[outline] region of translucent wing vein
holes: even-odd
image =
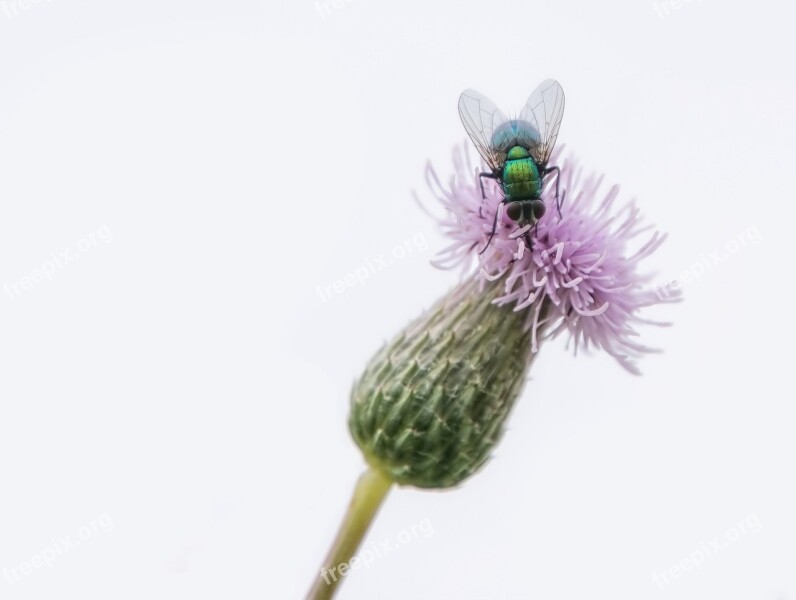
[[[560,84],[551,78],[541,83],[530,96],[520,114],[519,120],[529,123],[539,134],[538,138],[539,142],[529,149],[535,160],[542,165],[547,164],[555,144],[563,117],[564,103],[564,93]]]
[[[496,129],[508,121],[506,115],[498,109],[493,102],[477,91],[468,89],[461,94],[459,101],[459,113],[464,127],[480,154],[493,171],[499,171],[505,162],[505,149],[495,148],[493,137]]]

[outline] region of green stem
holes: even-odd
[[[393,482],[380,470],[371,467],[359,478],[346,514],[334,542],[308,595],[306,600],[327,600],[332,598],[350,567],[351,560],[359,546]]]

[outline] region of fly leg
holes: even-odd
[[[533,251],[533,246],[532,239],[529,233],[529,231],[526,231],[524,235],[526,243],[527,246],[529,251]],[[536,225],[534,228],[534,235],[536,235]]]
[[[479,255],[484,253],[489,246],[493,238],[496,231],[496,226],[498,215],[500,211],[500,206],[498,206],[495,212],[495,218],[494,216],[493,226],[487,243],[484,247],[479,253]]]
[[[483,184],[483,179],[484,177],[496,180],[498,180],[499,176],[493,173],[485,172],[479,173],[479,179],[480,187],[482,194],[482,199],[486,199],[485,190]]]
[[[488,172],[479,173],[479,182],[482,195],[482,199],[486,199],[485,189],[483,183],[483,178],[489,178],[495,180],[499,180],[499,176],[494,173]],[[496,210],[492,229],[486,245],[478,254],[483,254],[489,246],[493,238],[496,231],[496,225],[500,207],[498,206]],[[479,207],[479,216],[481,213],[481,207]],[[501,203],[506,201],[504,198]]]
[[[539,198],[527,201],[523,201],[522,206],[523,213],[522,216],[522,221],[526,223],[533,223],[533,227],[529,226],[527,231],[524,234],[525,245],[530,253],[533,249],[533,239],[530,233],[533,229],[533,235],[537,236],[539,220],[544,213],[544,204]]]
[[[561,211],[561,206],[563,205],[564,197],[559,198],[559,191],[560,169],[556,166],[543,169],[542,173],[544,177],[545,176],[550,173],[555,172],[556,174],[555,191],[555,196],[559,218],[560,219],[562,218]],[[565,189],[564,196],[566,192]]]

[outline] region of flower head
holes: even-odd
[[[617,185],[601,194],[602,177],[591,175],[584,178],[575,161],[569,158],[562,161],[558,151],[551,162],[560,166],[560,192],[564,202],[559,216],[555,196],[555,175],[548,175],[541,197],[548,209],[538,222],[521,228],[505,214],[505,204],[498,184],[485,185],[483,199],[478,175],[483,169],[472,166],[467,150],[462,148],[454,152],[455,174],[447,186],[443,186],[432,167],[427,168],[427,180],[434,194],[447,211],[440,224],[454,242],[441,252],[435,264],[443,268],[462,266],[468,270],[475,260],[481,281],[501,281],[504,292],[493,301],[500,305],[512,305],[514,310],[527,312],[526,326],[532,331],[532,352],[538,351],[539,339],[568,332],[575,350],[593,347],[605,350],[630,372],[639,373],[633,359],[653,350],[636,341],[636,325],[643,323],[666,325],[645,319],[638,314],[640,309],[659,303],[680,300],[676,294],[662,299],[646,286],[651,276],[638,271],[639,263],[661,245],[666,237],[641,222],[638,209],[632,202],[616,207]]]
[[[662,300],[645,285],[650,277],[639,272],[639,262],[658,248],[665,238],[640,222],[638,209],[631,203],[615,208],[618,187],[600,195],[601,178],[593,176],[582,179],[573,161],[556,161],[561,170],[559,186],[565,201],[559,216],[554,197],[555,181],[548,179],[541,196],[547,209],[537,223],[520,227],[504,214],[506,204],[497,186],[488,187],[483,199],[477,170],[468,162],[465,150],[455,153],[456,172],[446,188],[431,168],[427,170],[428,183],[447,211],[440,223],[454,242],[442,252],[437,265],[450,268],[459,265],[473,273],[395,337],[374,356],[352,390],[349,429],[371,465],[399,484],[440,489],[457,485],[481,468],[500,439],[507,418],[519,394],[541,339],[569,332],[575,346],[603,348],[631,372],[638,372],[633,360],[650,349],[636,341],[636,324],[649,322],[637,314],[646,306],[679,299],[673,294]]]

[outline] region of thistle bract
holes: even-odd
[[[497,307],[492,303],[502,290],[497,286],[482,290],[479,282],[471,279],[453,290],[376,354],[353,389],[350,422],[351,432],[371,465],[386,472],[396,483],[426,488],[442,488],[456,485],[478,470],[488,458],[501,435],[506,418],[521,389],[531,357],[531,331],[523,325],[525,317],[507,307]]]

